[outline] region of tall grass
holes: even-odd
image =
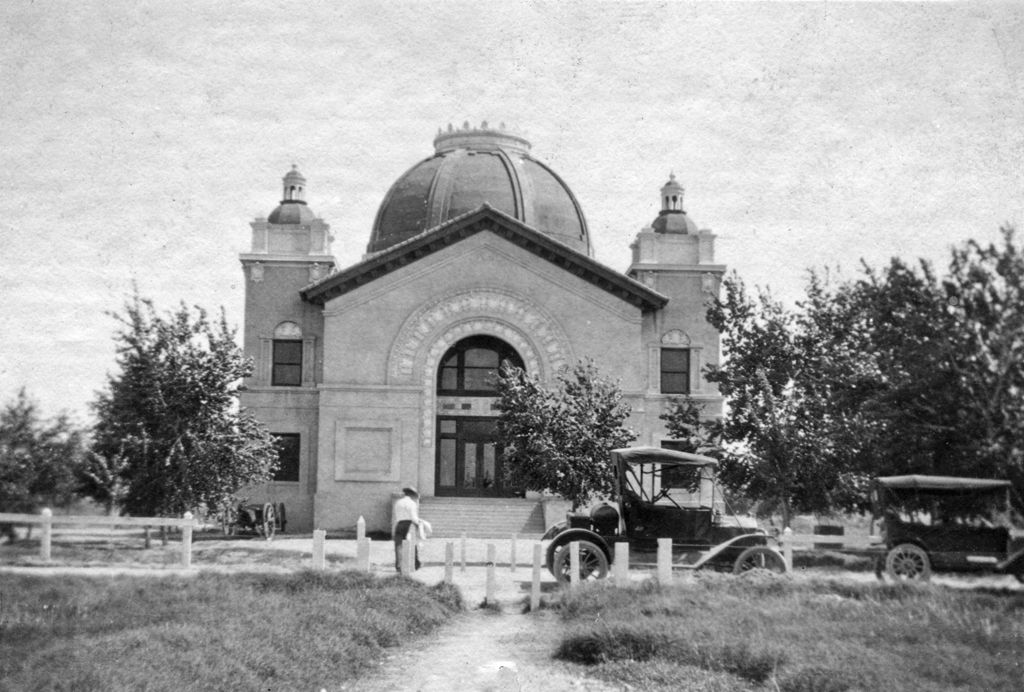
[[[335,687],[374,667],[388,649],[430,632],[463,607],[458,591],[449,586],[428,587],[401,577],[381,579],[359,573],[306,572],[295,574],[249,575],[201,574],[193,577],[137,578],[124,576],[107,578],[7,576],[0,585],[0,690],[63,690],[79,692],[130,690],[290,690]]]
[[[622,589],[599,583],[566,594],[555,604],[568,627],[555,656],[563,659],[593,665],[597,675],[645,690],[779,690],[783,692],[843,692],[847,690],[955,690],[1018,691],[1024,679],[1024,593],[969,592],[924,585],[800,581],[751,575],[750,579],[710,575],[665,588],[651,582],[638,587]]]

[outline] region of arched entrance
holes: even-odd
[[[505,482],[501,458],[501,447],[496,440],[496,417],[493,407],[496,396],[496,380],[501,364],[506,363],[523,368],[522,358],[509,344],[493,336],[477,335],[458,340],[442,357],[437,374],[437,417],[435,494],[439,496],[469,496],[502,497],[515,495],[515,490]]]

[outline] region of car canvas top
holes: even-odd
[[[1005,480],[919,475],[904,475],[877,478],[878,483],[888,488],[899,489],[944,490],[954,491],[961,490],[982,490],[1011,487],[1012,482]]]
[[[632,464],[658,463],[667,466],[680,465],[716,467],[718,463],[716,459],[701,455],[655,447],[645,446],[614,449],[612,453],[618,455],[626,462]]]

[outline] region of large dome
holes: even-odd
[[[475,210],[485,203],[519,220],[533,228],[584,254],[591,255],[590,240],[582,210],[568,186],[548,167],[530,156],[530,142],[501,128],[489,128],[485,121],[479,129],[464,125],[462,129],[454,129],[449,125],[447,133],[439,131],[434,141],[435,154],[414,166],[397,180],[385,197],[378,211],[368,247],[370,253],[383,250],[458,216]]]

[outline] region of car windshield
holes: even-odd
[[[624,465],[625,492],[632,494],[644,503],[685,507],[711,507],[714,499],[714,469],[708,466],[653,463],[631,463]]]

